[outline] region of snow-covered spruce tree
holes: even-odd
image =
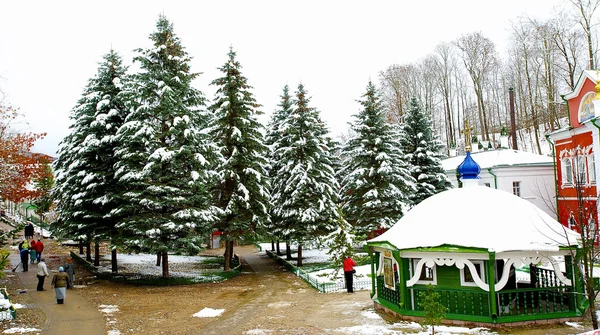
[[[380,99],[373,84],[369,82],[366,92],[363,96],[363,100],[359,100],[362,110],[354,116],[355,120],[350,125],[352,132],[352,136],[343,147],[342,154],[343,158],[340,173],[342,177],[340,194],[342,206],[342,211],[346,219],[355,228],[355,233],[363,238],[374,230],[391,227],[396,221],[402,217],[410,205],[409,195],[415,191],[415,181],[411,176],[392,127],[385,120],[385,116]]]
[[[327,234],[334,230],[338,218],[337,207],[337,195],[338,185],[332,165],[332,154],[327,145],[332,142],[325,126],[319,117],[319,112],[314,108],[309,106],[309,99],[303,85],[299,84],[296,94],[295,106],[281,127],[281,136],[274,146],[277,148],[275,155],[279,158],[280,167],[273,181],[273,194],[272,199],[273,213],[279,220],[278,225],[287,241],[298,242],[298,256],[297,265],[302,267],[302,244],[313,240],[318,236]]]
[[[354,256],[354,246],[357,237],[353,233],[353,227],[344,219],[340,208],[338,211],[339,216],[336,225],[336,230],[329,235],[325,237],[325,243],[328,249],[329,249],[328,254],[332,263],[336,265],[333,273],[331,274],[330,279],[333,280],[337,277],[338,273],[343,269],[343,263],[346,258]]]
[[[191,72],[189,64],[191,59],[174,33],[172,24],[162,14],[158,19],[155,32],[150,35],[153,46],[147,49],[137,49],[138,54],[133,60],[139,64],[140,72],[133,75],[125,90],[130,98],[132,110],[117,134],[120,145],[116,152],[118,157],[116,176],[126,189],[122,194],[123,204],[113,212],[123,217],[117,227],[121,230],[122,245],[130,251],[157,253],[162,264],[162,277],[169,277],[168,252],[175,251],[193,253],[197,252],[217,218],[219,210],[214,206],[209,187],[218,179],[214,169],[220,158],[218,148],[212,142],[209,135],[204,129],[209,116],[207,111],[202,109],[204,102],[202,94],[191,86],[192,81],[198,74]]]
[[[247,82],[247,78],[242,75],[240,63],[235,59],[236,53],[230,49],[226,63],[220,69],[224,76],[216,79],[210,84],[218,87],[214,101],[210,108],[213,114],[214,123],[211,129],[212,135],[220,149],[225,161],[216,168],[222,179],[217,183],[215,189],[217,204],[224,212],[216,227],[223,232],[223,238],[226,242],[224,270],[229,270],[229,262],[233,255],[234,241],[243,237],[252,239],[263,233],[268,222],[269,194],[268,161],[268,148],[265,144],[262,131],[263,127],[256,119],[259,107],[250,91],[251,87]]]
[[[417,191],[411,195],[411,199],[414,204],[414,206],[430,196],[451,188],[451,184],[448,179],[441,164],[441,160],[444,156],[443,151],[443,145],[436,135],[433,134],[430,117],[421,107],[416,99],[412,98],[403,123],[400,127],[399,135],[401,145],[405,155],[405,159],[408,163],[410,167],[410,173],[417,182]]]
[[[71,113],[72,124],[69,133],[62,142],[54,166],[56,173],[56,185],[54,194],[57,201],[57,208],[60,215],[56,224],[51,225],[58,236],[88,242],[87,258],[90,259],[89,244],[91,240],[96,242],[95,265],[99,264],[99,239],[113,239],[117,233],[115,227],[117,218],[111,212],[119,203],[117,194],[120,188],[120,183],[114,179],[114,165],[116,161],[114,153],[116,144],[115,135],[127,115],[126,102],[122,95],[122,83],[126,70],[119,55],[112,49],[99,64],[98,72],[94,78],[90,79],[77,105]],[[116,271],[116,259],[113,259],[113,271]]]
[[[273,112],[267,129],[267,133],[264,141],[269,148],[269,160],[270,164],[269,175],[272,181],[278,175],[281,168],[282,167],[280,157],[276,156],[280,147],[286,147],[289,145],[280,140],[284,133],[282,126],[289,116],[293,107],[293,98],[289,93],[289,89],[288,85],[285,85],[281,96],[281,101],[278,105],[278,109]],[[271,221],[269,227],[268,232],[271,238],[277,241],[277,254],[281,255],[279,246],[279,242],[282,237],[281,232],[282,233],[281,227],[278,223],[282,220],[274,212],[272,207],[270,207],[270,217]],[[270,194],[279,193],[279,190],[272,189]],[[277,186],[273,184],[270,186],[274,187]]]

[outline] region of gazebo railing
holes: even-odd
[[[440,294],[439,302],[447,308],[447,313],[452,314],[475,316],[489,316],[489,293],[482,291],[456,289],[441,289],[437,288],[434,290]],[[421,302],[420,292],[426,292],[426,287],[415,287],[407,289],[414,300],[413,309],[419,311],[424,311]]]
[[[499,307],[498,312],[499,316],[515,316],[548,314],[570,312],[576,312],[575,295],[571,286],[557,286],[555,287],[529,288],[525,288],[501,291],[497,293]]]

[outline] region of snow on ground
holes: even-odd
[[[274,331],[271,330],[255,329],[253,330],[251,330],[244,332],[244,334],[249,335],[265,335],[270,334]]]
[[[105,314],[106,319],[107,327],[115,327],[117,323],[116,316],[115,318],[114,314],[120,311],[116,305],[99,305],[99,311]],[[120,335],[121,333],[120,331],[116,329],[112,329],[107,332],[107,335]]]
[[[18,328],[13,328],[7,329],[2,332],[5,334],[20,334],[34,332],[39,332],[42,330],[35,328],[30,328],[16,327]]]
[[[221,315],[225,310],[226,309],[219,309],[205,308],[203,309],[197,313],[194,314],[193,317],[217,317]]]
[[[169,255],[169,262],[170,274],[175,277],[202,277],[207,281],[220,281],[224,279],[219,276],[215,276],[211,275],[211,269],[207,269],[205,265],[200,265],[204,262],[213,259],[213,257],[199,256],[191,256]],[[161,266],[156,266],[156,254],[118,254],[118,260],[119,266],[126,268],[128,273],[138,273],[144,275],[160,275],[162,270]],[[103,255],[101,259],[103,264],[110,264],[110,255]],[[98,267],[99,271],[107,272],[111,272],[111,265]],[[221,271],[221,267],[217,266],[214,270]]]

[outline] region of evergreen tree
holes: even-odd
[[[411,199],[415,205],[419,203],[430,196],[451,188],[451,184],[448,179],[441,164],[441,160],[444,156],[443,151],[443,145],[436,135],[434,135],[431,126],[431,120],[427,113],[422,110],[416,99],[411,99],[410,105],[405,115],[404,122],[401,126],[400,131],[400,142],[405,154],[405,160],[410,164],[410,173],[417,182],[417,191],[412,195]]]
[[[341,269],[343,269],[343,263],[346,258],[354,256],[354,245],[356,241],[356,237],[353,233],[353,227],[342,217],[341,208],[338,211],[338,219],[336,225],[336,230],[325,238],[326,244],[328,251],[327,253],[332,263],[336,265],[333,273],[331,274],[330,279],[334,280]]]
[[[147,49],[137,49],[138,54],[133,60],[139,64],[140,72],[133,75],[126,89],[132,110],[117,134],[120,145],[117,151],[118,161],[116,175],[127,190],[122,193],[123,205],[113,212],[123,217],[117,228],[121,229],[122,244],[131,251],[156,253],[162,263],[162,277],[169,277],[168,252],[177,251],[197,252],[220,212],[214,207],[209,188],[217,178],[214,168],[220,157],[218,150],[204,130],[210,116],[203,110],[204,96],[190,85],[198,74],[191,72],[189,64],[191,59],[174,33],[172,24],[162,15],[158,19],[155,32],[150,35],[153,46]]]
[[[432,284],[428,284],[425,291],[419,292],[419,306],[423,309],[424,313],[424,317],[423,322],[426,325],[431,325],[431,334],[434,335],[435,333],[435,326],[440,325],[445,316],[447,309],[444,305],[440,303],[440,294],[436,292]]]
[[[112,49],[99,65],[98,72],[94,78],[90,79],[77,105],[72,111],[70,132],[61,143],[57,159],[54,164],[56,172],[56,186],[54,194],[56,198],[59,215],[58,224],[53,225],[56,235],[86,242],[93,240],[98,244],[99,239],[114,238],[116,234],[116,219],[111,211],[120,203],[117,193],[121,185],[114,179],[115,149],[116,144],[115,137],[118,128],[122,125],[127,113],[125,100],[122,95],[122,84],[126,70],[119,55]],[[99,255],[96,255],[95,264],[99,263]],[[92,258],[88,251],[87,258]]]
[[[293,98],[289,93],[289,86],[285,85],[281,96],[281,101],[278,105],[279,108],[272,114],[268,127],[265,142],[269,149],[269,160],[270,164],[269,175],[271,180],[274,180],[282,167],[281,162],[281,157],[277,156],[283,146],[287,148],[288,144],[281,141],[282,136],[284,133],[283,126],[293,109]],[[271,237],[277,241],[277,252],[280,256],[279,241],[282,237],[282,230],[279,223],[282,219],[275,214],[272,207],[270,207],[270,216],[271,220],[268,231]],[[275,190],[274,187],[279,185],[272,184],[271,195],[275,193],[279,193],[279,189]]]
[[[342,153],[344,157],[340,174],[342,178],[341,195],[342,209],[346,219],[352,224],[358,235],[364,236],[374,230],[391,227],[397,220],[401,218],[410,205],[409,194],[415,190],[415,181],[411,176],[400,149],[400,145],[391,126],[385,122],[385,115],[379,97],[373,84],[369,81],[364,99],[359,101],[363,108],[355,117],[355,121],[351,123],[352,136],[344,146]]]
[[[280,166],[273,182],[273,190],[272,203],[274,215],[280,220],[278,224],[287,241],[298,242],[298,266],[302,266],[302,244],[312,240],[318,236],[326,234],[332,231],[338,218],[337,207],[337,195],[338,185],[332,165],[332,157],[331,152],[327,145],[331,143],[331,139],[327,137],[327,130],[324,124],[320,119],[318,111],[309,105],[310,100],[301,83],[296,92],[295,106],[281,127],[281,136],[274,145]]]
[[[230,48],[227,61],[220,69],[224,76],[215,80],[210,84],[218,87],[214,101],[210,108],[213,113],[214,124],[211,130],[213,137],[221,148],[221,152],[225,160],[217,169],[222,177],[215,189],[218,205],[224,212],[222,218],[216,227],[223,231],[223,237],[226,241],[225,262],[225,270],[229,270],[229,261],[233,255],[233,242],[243,236],[252,238],[261,233],[269,222],[268,210],[269,206],[269,195],[268,162],[267,158],[268,148],[264,142],[262,125],[256,120],[259,106],[250,91],[251,87],[247,82],[247,78],[242,75],[240,63],[235,59],[236,53]]]

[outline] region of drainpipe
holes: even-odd
[[[496,323],[498,318],[498,310],[496,293],[495,286],[495,267],[496,255],[493,251],[488,253],[487,273],[488,277],[489,292],[490,309],[490,313],[493,323]]]
[[[553,166],[554,174],[555,194],[556,216],[556,220],[560,222],[559,208],[558,203],[558,193],[559,187],[558,189],[557,169],[557,165],[555,149],[555,143],[551,141],[551,140],[548,134],[546,134],[545,137],[548,142],[552,147]]]
[[[594,162],[598,162],[599,160],[595,158],[600,157],[600,152],[596,149],[599,149],[598,143],[600,142],[600,136],[596,138],[596,140],[593,139],[593,150]],[[594,171],[596,182],[596,187],[598,190],[598,174],[597,172],[598,170],[596,166],[599,164],[595,163],[594,165],[596,165],[594,167],[596,171]],[[597,118],[591,118],[591,122],[598,130],[600,135],[600,127],[596,122]],[[600,208],[598,208],[597,211],[597,217],[600,217]]]
[[[494,178],[494,187],[495,189],[499,188],[497,186],[497,176],[492,172],[492,168],[488,168],[488,173],[490,173]]]

